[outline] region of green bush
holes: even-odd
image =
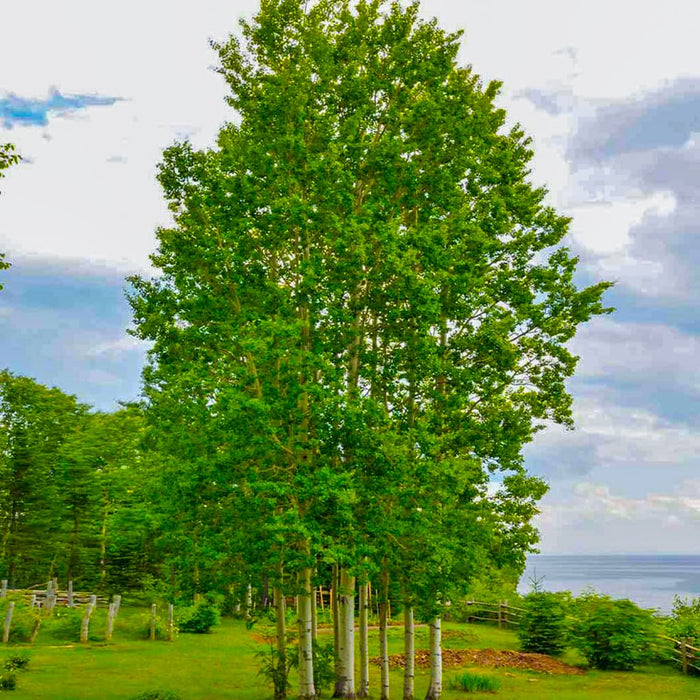
[[[500,687],[500,680],[494,676],[482,675],[469,672],[465,672],[454,678],[450,683],[451,689],[466,692],[484,692],[495,693]]]
[[[695,598],[688,600],[675,595],[671,617],[667,618],[665,622],[666,634],[670,637],[679,640],[683,638],[690,638],[693,645],[697,642],[700,642],[700,597]]]
[[[46,635],[55,641],[64,642],[79,642],[83,617],[85,612],[83,608],[55,607],[51,616],[43,621],[41,630],[42,636]]]
[[[607,596],[593,595],[585,595],[576,601],[577,620],[572,631],[572,645],[579,649],[592,667],[605,670],[633,670],[635,666],[653,658],[657,651],[659,626],[651,611],[640,608],[627,599],[613,600]]]
[[[565,648],[567,643],[569,630],[566,618],[567,612],[567,600],[568,594],[554,593],[535,590],[524,598],[524,611],[520,618],[520,624],[517,631],[522,651],[554,655],[561,654]]]
[[[12,643],[25,643],[30,641],[40,616],[38,610],[30,608],[23,600],[15,600],[10,630],[10,636],[9,641]],[[0,606],[0,624],[4,624],[5,617],[7,613],[8,606],[6,601],[5,606]]]
[[[150,640],[152,613],[146,613],[137,617],[135,622],[136,628],[136,635],[139,639]],[[169,641],[170,637],[169,621],[161,615],[157,614],[155,620],[155,641]],[[176,634],[177,630],[174,626],[173,634]]]
[[[0,691],[8,691],[15,690],[17,683],[15,674],[10,672],[0,673]]]
[[[152,691],[145,691],[134,697],[134,700],[180,700],[180,696],[171,691],[157,690]]]
[[[25,653],[14,653],[4,659],[3,664],[4,668],[9,671],[22,670],[26,668],[31,658],[29,654]]]
[[[220,617],[218,608],[208,602],[204,601],[190,607],[179,610],[177,616],[179,631],[187,633],[197,633],[201,634],[210,632],[211,628],[218,624]]]

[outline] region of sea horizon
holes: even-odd
[[[518,592],[524,594],[530,590],[535,580],[543,590],[556,591],[569,591],[576,596],[588,589],[616,598],[627,598],[644,608],[653,608],[662,613],[670,613],[674,597],[689,598],[700,596],[700,554],[639,553],[629,554],[588,554],[533,554],[528,556],[526,567],[518,586]]]

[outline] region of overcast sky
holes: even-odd
[[[424,12],[449,29],[465,29],[462,57],[485,79],[504,82],[500,102],[534,139],[533,182],[549,187],[551,204],[574,218],[568,243],[581,258],[581,284],[607,278],[618,283],[607,299],[617,313],[588,323],[572,344],[582,359],[570,387],[575,399],[576,431],[545,431],[526,451],[528,468],[551,483],[540,520],[543,553],[696,552],[700,531],[700,236],[700,51],[696,40],[700,13],[694,0],[562,2],[558,0],[430,0]],[[14,142],[24,159],[0,184],[0,247],[14,267],[0,276],[0,367],[54,385],[105,411],[138,396],[144,348],[124,333],[131,316],[123,295],[124,274],[148,271],[156,226],[169,221],[154,175],[163,147],[186,136],[200,147],[211,145],[220,126],[231,117],[222,80],[210,69],[216,62],[207,40],[225,38],[258,4],[250,0],[123,0],[119,3],[97,3],[92,0],[41,0],[4,6],[0,50],[0,142]]]

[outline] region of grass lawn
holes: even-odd
[[[183,700],[227,699],[246,700],[265,700],[272,697],[271,691],[257,674],[257,661],[253,654],[260,645],[256,640],[262,629],[247,630],[241,621],[226,620],[209,635],[182,634],[174,643],[130,640],[117,632],[109,645],[60,645],[40,638],[32,648],[29,670],[18,674],[18,690],[6,693],[8,700],[62,700],[130,698],[145,690],[166,689],[178,693]],[[561,700],[593,698],[597,700],[685,700],[700,696],[700,678],[686,678],[673,669],[661,666],[650,666],[631,673],[611,672],[589,672],[581,676],[547,675],[530,671],[477,668],[469,669],[499,677],[502,686],[496,695],[475,695],[515,700],[523,698]],[[445,638],[446,648],[472,648],[517,649],[517,640],[513,633],[488,626],[447,624]],[[465,669],[445,668],[445,700],[476,696],[449,689],[449,681]],[[416,698],[424,697],[428,684],[427,670],[417,669]],[[390,653],[400,653],[402,648],[402,629],[390,629]],[[401,670],[392,671],[392,697],[400,700],[402,685]],[[416,648],[427,648],[427,628],[418,628]],[[379,667],[371,665],[372,687],[376,689],[379,683]],[[370,640],[372,654],[379,654],[376,629]],[[562,660],[579,665],[581,660],[571,651]],[[0,649],[0,660],[5,656],[5,651]]]

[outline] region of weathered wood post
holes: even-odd
[[[151,609],[150,633],[149,637],[151,641],[154,641],[156,637],[156,617],[157,607],[155,603],[151,605]]]
[[[11,623],[15,604],[14,600],[9,603],[7,614],[6,615],[3,633],[3,643],[6,644],[9,642],[10,631]]]
[[[110,641],[113,633],[114,621],[116,614],[115,602],[109,603],[108,611],[106,633],[105,637],[106,641]]]
[[[503,624],[503,620],[502,603],[500,600],[498,604],[497,614],[497,618],[498,628],[502,629]]]
[[[509,612],[508,601],[507,599],[503,601],[503,612],[505,628],[509,630]]]
[[[67,604],[69,608],[74,608],[74,600],[73,581],[69,579],[67,586]]]
[[[684,674],[688,674],[688,649],[687,647],[688,643],[688,639],[685,637],[680,638],[681,662],[682,671]]]
[[[174,605],[170,602],[168,612],[168,637],[171,642],[174,640]]]
[[[97,606],[97,596],[94,594],[90,596],[90,603],[95,609]]]
[[[87,643],[89,636],[89,626],[90,618],[92,614],[93,610],[93,606],[91,603],[86,606],[85,611],[82,622],[81,629],[80,639],[81,643]]]
[[[30,600],[30,608],[32,609],[36,607],[38,607],[37,602],[37,598],[36,594],[32,594]]]
[[[113,600],[115,607],[115,617],[119,610],[121,602],[122,596],[120,595],[115,595],[113,596]]]
[[[0,598],[5,598],[7,593],[7,588],[8,582],[5,578],[5,580],[0,581]]]

